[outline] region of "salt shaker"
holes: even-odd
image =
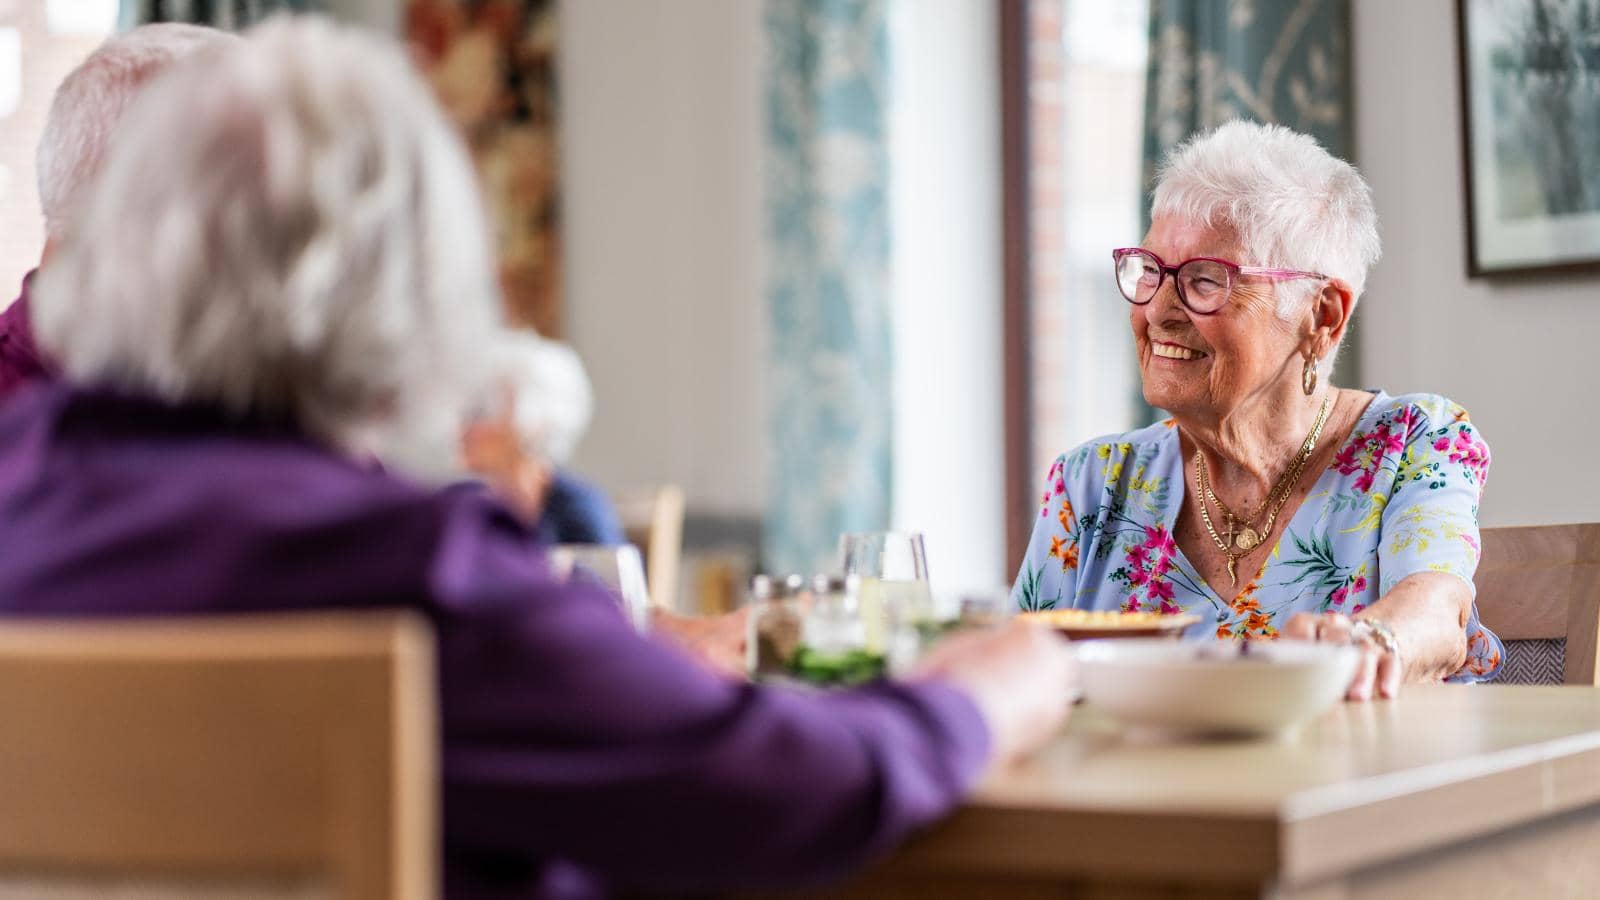
[[[801,604],[804,582],[800,575],[792,575],[779,579],[764,575],[757,575],[752,579],[749,600],[750,608],[747,645],[747,670],[754,680],[784,675],[800,644],[802,627],[802,613]]]

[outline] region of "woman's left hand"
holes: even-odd
[[[1400,661],[1394,654],[1386,652],[1372,640],[1360,640],[1353,643],[1361,653],[1361,658],[1346,694],[1346,700],[1365,701],[1377,697],[1387,699],[1397,696],[1403,679]],[[1346,644],[1352,643],[1353,620],[1344,614],[1334,613],[1321,614],[1302,612],[1291,617],[1281,632],[1284,638]]]

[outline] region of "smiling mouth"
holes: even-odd
[[[1193,360],[1205,357],[1205,353],[1177,345],[1157,342],[1152,342],[1151,346],[1153,354],[1160,357],[1178,360]]]

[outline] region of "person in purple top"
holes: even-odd
[[[634,632],[615,599],[596,587],[556,582],[528,526],[482,490],[432,487],[453,470],[461,423],[485,385],[482,348],[498,333],[499,303],[473,176],[461,144],[396,46],[310,18],[266,24],[228,53],[203,53],[182,64],[139,99],[75,223],[36,282],[31,313],[39,342],[62,369],[63,379],[24,387],[0,412],[0,615],[83,617],[407,606],[424,612],[436,628],[439,661],[446,892],[452,898],[597,896],[614,891],[690,891],[801,886],[844,875],[953,808],[985,770],[1031,751],[1063,722],[1069,675],[1064,647],[1024,624],[944,642],[907,680],[829,694],[793,692],[721,678],[667,644]]]
[[[20,295],[0,315],[0,400],[24,384],[48,376],[48,370],[33,340],[28,320],[28,289],[34,273],[30,272],[24,279]]]
[[[142,26],[107,40],[64,79],[54,96],[36,153],[37,183],[46,232],[45,260],[66,233],[75,201],[100,167],[114,128],[141,88],[183,57],[199,49],[238,41],[228,32],[188,24],[162,23]],[[34,342],[29,316],[29,289],[35,273],[30,272],[24,279],[19,297],[0,314],[0,401],[28,382],[51,376],[53,367]]]

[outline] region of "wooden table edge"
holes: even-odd
[[[1304,884],[1485,836],[1567,812],[1600,805],[1600,734],[1583,734],[1508,749],[1489,754],[1295,793],[1276,809],[1220,811],[1169,809],[1123,810],[1009,802],[985,802],[981,795],[946,821],[930,828],[872,871],[872,875],[930,875],[940,873],[1070,879],[1137,876],[1217,883],[1247,881]],[[1183,848],[1179,854],[1154,852],[1155,848]]]

